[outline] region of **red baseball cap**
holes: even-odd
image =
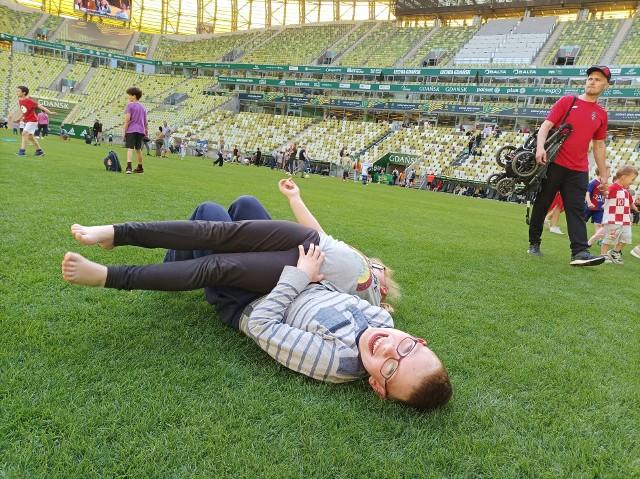
[[[603,74],[606,78],[609,83],[611,80],[611,73],[610,69],[606,66],[592,66],[586,71],[587,75],[589,75],[594,72],[597,71]]]

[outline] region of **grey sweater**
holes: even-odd
[[[372,272],[368,258],[359,251],[351,246],[324,233],[320,233],[319,247],[326,255],[320,271],[327,279],[322,282],[330,287],[349,294],[356,295],[374,305],[379,306],[381,301],[380,286],[376,276]]]

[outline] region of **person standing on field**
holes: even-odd
[[[51,115],[56,115],[56,112],[51,111],[28,97],[29,93],[29,88],[25,86],[18,86],[16,92],[20,109],[22,113],[22,123],[25,123],[21,128],[22,141],[20,150],[15,154],[18,156],[26,156],[26,150],[27,142],[30,141],[36,147],[35,156],[43,156],[45,155],[34,135],[38,128],[38,119],[35,110],[37,108]]]
[[[139,101],[142,95],[142,90],[137,87],[131,87],[126,90],[129,102],[125,109],[125,119],[123,127],[123,137],[127,151],[127,159],[126,174],[136,173],[140,174],[144,173],[142,151],[143,138],[148,130],[148,126],[147,113],[145,108]],[[132,159],[134,149],[136,152],[138,163],[136,170],[132,170]]]
[[[571,252],[570,266],[592,266],[602,264],[606,259],[602,256],[594,256],[589,252],[586,223],[584,219],[584,205],[589,179],[589,163],[587,154],[591,141],[593,145],[593,154],[600,174],[601,189],[606,192],[607,184],[606,148],[605,141],[607,134],[608,116],[606,110],[597,103],[600,96],[610,83],[611,73],[607,66],[594,66],[587,70],[587,78],[584,93],[578,96],[564,96],[555,103],[539,130],[537,136],[536,161],[539,165],[547,165],[547,153],[544,147],[550,130],[565,118],[565,123],[571,124],[573,129],[560,148],[555,161],[549,163],[545,178],[535,200],[529,227],[529,244],[528,253],[534,256],[542,256],[540,245],[545,215],[558,190],[564,202]]]

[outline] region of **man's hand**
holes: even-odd
[[[547,161],[547,154],[545,149],[543,148],[537,148],[536,153],[536,163],[540,165],[545,165]]]
[[[312,282],[318,282],[325,279],[324,274],[319,274],[320,268],[324,260],[325,254],[320,250],[318,246],[311,243],[306,254],[303,246],[299,244],[299,258],[297,263],[297,267],[308,275]]]
[[[287,178],[279,180],[278,185],[279,189],[282,194],[290,199],[299,198],[300,196],[300,191],[298,187],[291,178]]]

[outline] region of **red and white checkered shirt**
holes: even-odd
[[[608,189],[608,193],[604,208],[604,213],[603,224],[631,225],[630,210],[630,206],[632,201],[631,196],[628,190],[617,183],[614,182]]]

